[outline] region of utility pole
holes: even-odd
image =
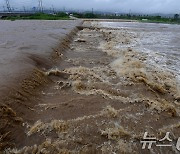
[[[53,5],[52,6],[52,10],[55,15],[55,9]]]
[[[23,6],[24,12],[26,12],[26,10],[25,6]]]
[[[12,12],[12,10],[10,6],[9,0],[5,0],[6,4],[6,5],[8,12]]]
[[[32,9],[32,13],[33,11],[35,14],[36,10],[36,7],[33,7]]]
[[[94,14],[94,9],[92,7],[92,14]]]
[[[15,10],[15,8],[13,7],[11,7],[11,11],[14,12]]]
[[[43,12],[43,9],[42,0],[39,0],[39,12]]]
[[[5,6],[3,6],[3,9],[5,13],[6,11]]]

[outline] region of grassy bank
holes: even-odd
[[[160,23],[178,24],[180,24],[180,18],[170,17],[172,18],[168,17],[157,16],[145,15],[137,15],[123,14],[119,15],[113,14],[103,14],[87,13],[73,13],[75,17],[79,18],[83,18],[100,19],[124,19],[133,20],[137,20],[141,22],[145,22]]]
[[[156,16],[146,15],[137,15],[123,14],[119,15],[115,14],[107,14],[89,13],[80,13],[72,12],[73,16],[77,18],[81,18],[98,19],[121,19],[134,20],[142,22],[159,23],[177,24],[180,24],[180,20],[179,15],[177,18],[169,17]],[[56,14],[37,13],[30,15],[10,16],[4,17],[1,19],[6,20],[66,20],[70,19],[69,15],[63,12],[60,12]]]
[[[4,17],[1,19],[6,20],[65,20],[70,19],[68,15],[66,13],[60,12],[62,13],[53,14],[37,13],[31,15],[27,15],[26,17],[26,15],[20,16],[12,16]]]

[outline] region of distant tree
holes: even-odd
[[[156,16],[156,19],[161,19],[161,16]]]
[[[68,17],[68,15],[66,13],[62,12],[58,12],[57,15],[59,17]]]
[[[97,18],[97,15],[96,15],[92,13],[88,13],[84,14],[84,17],[87,18]]]
[[[179,14],[175,14],[174,17],[175,20],[178,20],[179,16]]]

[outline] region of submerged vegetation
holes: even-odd
[[[14,16],[16,15],[2,17],[2,19],[7,20],[63,20],[70,19],[68,14],[67,14],[63,12],[58,12],[60,13],[54,14],[38,13],[33,14],[29,15],[22,15]]]

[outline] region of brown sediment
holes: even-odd
[[[79,30],[78,26],[74,28],[69,34],[64,37],[56,48],[53,48],[52,56],[52,60],[55,61],[62,57],[63,56],[63,52],[68,49],[71,42],[73,38]]]
[[[2,146],[1,144],[0,149],[1,150],[5,148],[9,146],[7,145],[13,145],[12,139],[14,129],[20,130],[20,126],[21,127],[24,120],[21,116],[22,116],[21,111],[26,109],[30,111],[34,111],[32,104],[28,103],[28,101],[30,101],[32,97],[36,96],[39,89],[43,86],[51,82],[43,73],[43,72],[37,69],[35,69],[30,75],[29,77],[25,79],[20,83],[19,87],[9,89],[9,94],[8,94],[1,100],[0,111],[1,115],[1,119],[0,121],[3,127],[0,128],[1,134],[3,136],[8,133],[2,142]]]
[[[32,75],[23,85],[23,92],[20,90],[14,94],[12,99],[6,99],[12,103],[7,103],[8,105],[2,107],[2,111],[7,112],[4,116],[4,123],[11,120],[10,124],[17,127],[14,128],[7,126],[8,129],[2,135],[3,144],[7,144],[3,148],[5,153],[90,153],[134,153],[151,153],[148,150],[142,151],[142,146],[140,142],[145,131],[162,139],[165,131],[170,131],[173,135],[173,139],[178,139],[174,137],[179,133],[179,107],[175,96],[178,92],[173,74],[149,67],[145,62],[146,57],[141,52],[128,47],[121,49],[115,47],[118,45],[125,45],[130,44],[137,39],[137,35],[129,33],[126,29],[113,29],[99,28],[95,22],[86,21],[79,29],[72,43],[69,38],[66,38],[59,48],[55,49],[51,58],[55,59],[51,68],[41,65],[41,69],[35,71],[34,78]],[[158,153],[169,152],[177,152],[173,149],[163,149],[154,148],[153,152]],[[21,104],[19,105],[13,105],[14,100]],[[14,136],[8,133],[14,131]],[[65,48],[68,43],[69,48]],[[29,95],[32,99],[27,99]],[[12,147],[8,144],[14,144]],[[15,125],[15,121],[19,122]],[[12,104],[13,108],[10,108]]]
[[[89,22],[137,22],[137,20],[133,20],[119,19],[84,19],[84,21]]]
[[[69,45],[72,40],[74,36],[78,31],[78,28],[75,28],[61,40],[59,44],[56,48],[53,48],[53,51],[49,58],[34,54],[27,54],[28,58],[30,58],[35,64],[34,69],[29,71],[24,78],[20,77],[21,79],[16,82],[20,82],[14,87],[13,86],[3,91],[3,97],[1,98],[0,109],[0,117],[1,117],[0,121],[1,125],[0,130],[0,140],[1,138],[0,151],[1,151],[6,148],[14,146],[14,139],[15,135],[13,134],[13,130],[17,130],[15,132],[19,133],[20,137],[22,133],[19,132],[23,130],[21,125],[25,122],[23,118],[24,112],[35,112],[33,107],[34,105],[32,102],[35,97],[38,97],[38,93],[46,86],[52,83],[53,82],[48,76],[45,71],[51,68],[55,65],[56,61],[56,60],[60,58],[60,54],[62,53],[69,48]]]

